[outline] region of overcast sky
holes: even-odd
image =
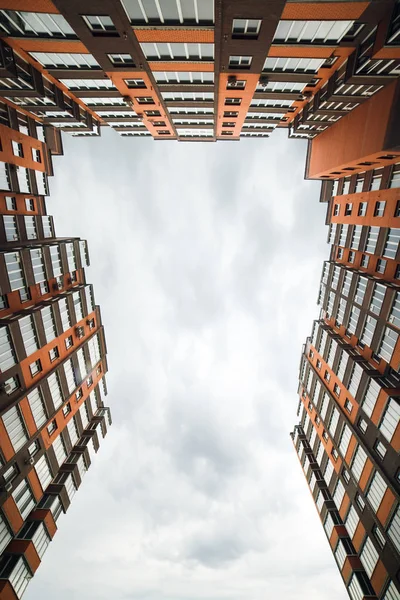
[[[106,332],[109,366],[107,403],[111,408],[114,422],[66,515],[60,516],[58,532],[28,590],[24,600],[296,600],[345,600],[347,596],[288,434],[296,423],[298,370],[301,348],[318,312],[316,301],[323,258],[327,257],[325,205],[319,204],[319,182],[303,181],[306,142],[287,139],[287,132],[275,132],[271,138],[200,144],[121,138],[113,130],[103,130],[102,137],[89,139],[64,136],[64,157],[54,158],[55,175],[50,181],[49,215],[53,213],[58,236],[79,236],[88,240],[91,263],[86,279],[94,284],[96,303],[100,304]]]

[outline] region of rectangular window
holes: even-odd
[[[61,257],[60,254],[59,247],[57,246],[49,246],[54,277],[58,277],[62,275]]]
[[[72,359],[68,359],[63,365],[68,387],[69,392],[72,393],[75,389],[77,387],[77,383],[73,364]]]
[[[18,290],[25,287],[25,281],[21,265],[21,259],[19,253],[15,252],[16,253],[9,253],[4,255],[10,286],[12,291]]]
[[[96,60],[91,54],[67,53],[58,53],[32,52],[28,53],[43,66],[50,69],[100,69],[100,66]]]
[[[35,217],[31,216],[25,216],[24,218],[25,226],[27,237],[28,240],[35,239],[38,237],[37,232],[36,221]]]
[[[388,327],[386,327],[382,338],[377,355],[385,360],[389,363],[392,357],[394,349],[396,345],[398,338],[398,333],[392,329]]]
[[[395,326],[395,327],[400,328],[400,293],[398,292],[397,292],[394,299],[390,314],[388,320],[389,322]]]
[[[249,68],[251,66],[252,58],[251,56],[230,56],[229,59],[229,67],[234,68],[240,67],[241,69],[245,68]]]
[[[366,241],[365,252],[372,254],[374,254],[376,248],[379,232],[379,227],[369,227]]]
[[[342,503],[345,492],[345,489],[341,480],[339,479],[336,485],[335,491],[333,497],[333,499],[338,509],[339,510]]]
[[[14,500],[21,515],[25,521],[31,511],[35,506],[35,501],[29,485],[27,480],[23,480],[17,487],[12,494]]]
[[[355,225],[353,230],[350,247],[354,250],[358,250],[359,249],[362,227],[361,225]]]
[[[16,364],[15,355],[10,336],[8,326],[4,326],[0,328],[0,368],[1,372],[5,372],[12,366]]]
[[[78,440],[78,434],[77,427],[75,422],[75,418],[73,418],[68,422],[67,427],[71,442],[71,445],[74,446]]]
[[[59,380],[57,373],[52,373],[47,379],[50,391],[54,406],[56,410],[61,406],[63,402],[63,398],[60,385]]]
[[[398,426],[400,421],[400,407],[397,400],[394,398],[389,398],[382,419],[380,423],[379,428],[382,434],[389,443],[391,442]]]
[[[331,479],[332,476],[334,471],[334,467],[332,462],[328,459],[325,469],[324,474],[324,478],[327,485],[329,486]]]
[[[76,262],[75,252],[74,245],[73,243],[67,243],[65,244],[66,254],[67,252],[68,269],[70,273],[76,270],[77,267]]]
[[[370,311],[378,315],[380,314],[386,291],[386,286],[379,284],[375,284],[370,306]]]
[[[368,576],[371,578],[378,560],[379,556],[377,551],[370,537],[367,537],[364,544],[362,551],[360,555],[360,559]]]
[[[334,523],[330,513],[329,511],[325,519],[324,528],[328,537],[329,538],[330,538],[334,527]]]
[[[41,360],[37,360],[32,363],[29,366],[32,378],[39,374],[42,370]]]
[[[47,216],[42,216],[42,222],[44,237],[46,238],[50,238],[54,237],[52,223],[51,217]]]
[[[399,244],[400,236],[400,229],[391,228],[389,229],[384,249],[383,254],[384,257],[392,259],[395,259],[397,254]]]
[[[85,403],[83,403],[80,408],[79,411],[81,417],[82,423],[84,429],[86,428],[89,422],[88,414],[87,409]]]
[[[370,379],[361,405],[363,410],[368,417],[371,417],[374,409],[381,389],[377,382],[373,379]]]
[[[234,19],[233,22],[232,32],[234,39],[235,37],[244,38],[256,38],[258,35],[262,21],[253,19]]]
[[[354,506],[351,506],[351,507],[346,518],[345,523],[346,528],[351,539],[353,537],[358,525],[360,519],[358,514]]]
[[[33,272],[35,283],[39,283],[46,280],[46,276],[44,264],[43,254],[41,249],[33,249],[35,250],[30,250],[30,254]]]
[[[356,396],[359,386],[363,371],[362,367],[357,363],[354,363],[348,387],[350,394],[354,397]]]
[[[376,471],[369,487],[366,497],[375,512],[378,512],[380,505],[387,488],[387,486],[379,472]]]
[[[58,465],[61,466],[64,462],[67,456],[64,443],[61,437],[61,435],[59,435],[54,441],[52,445],[54,451]]]
[[[316,74],[325,61],[325,59],[276,57],[267,57],[262,68],[264,72],[274,72],[305,73]]]
[[[383,217],[384,215],[386,203],[385,201],[378,201],[375,203],[374,216],[379,217]]]
[[[19,235],[18,233],[16,217],[9,215],[4,215],[3,218],[4,228],[6,237],[6,241],[15,241],[19,239]]]
[[[52,479],[52,475],[46,455],[42,455],[42,457],[38,459],[35,465],[35,470],[41,485],[43,491],[45,491]]]
[[[47,343],[51,342],[56,336],[55,324],[51,305],[41,309],[42,319]]]
[[[400,505],[399,505],[392,519],[387,532],[390,538],[398,553],[400,553]]]
[[[29,438],[28,437],[24,421],[23,420],[21,412],[18,406],[12,406],[7,412],[3,414],[2,419],[3,422],[11,443],[15,452],[22,448]]]
[[[40,388],[36,388],[26,396],[37,428],[39,429],[47,420],[47,416],[45,407],[42,395]]]
[[[19,320],[19,324],[24,345],[27,356],[31,355],[33,353],[38,350],[38,342],[33,317],[31,314]]]
[[[357,482],[359,481],[365,465],[367,458],[367,456],[362,446],[358,445],[352,461],[351,467],[351,471],[353,475]]]
[[[370,347],[371,345],[376,326],[377,320],[369,315],[367,315],[362,333],[360,339],[361,343]]]
[[[352,434],[350,429],[346,423],[343,428],[339,443],[339,449],[342,454],[344,458],[346,454],[348,449]]]
[[[357,286],[355,292],[355,302],[360,305],[362,305],[364,300],[366,290],[368,282],[368,279],[364,277],[360,276],[358,279]]]
[[[356,308],[358,307],[353,306],[353,307],[350,314],[349,321],[347,328],[346,334],[349,333],[354,336],[356,330],[360,313],[360,309]]]
[[[63,329],[64,332],[71,328],[71,322],[68,308],[67,301],[65,298],[61,298],[58,302]]]
[[[83,319],[83,311],[81,297],[79,292],[74,292],[72,295],[74,307],[75,308],[76,320],[78,322]]]

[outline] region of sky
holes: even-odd
[[[91,263],[86,280],[94,284],[96,304],[100,304],[108,348],[107,401],[114,422],[68,511],[58,522],[59,529],[23,600],[266,600],[344,600],[348,598],[289,436],[296,422],[298,372],[301,348],[319,312],[316,303],[323,260],[328,257],[325,205],[319,203],[320,182],[304,181],[305,141],[287,139],[287,132],[274,132],[271,138],[212,143],[183,143],[119,137],[112,129],[103,129],[101,138],[64,138],[64,157],[54,157],[55,176],[51,179],[47,213],[54,215],[57,236],[78,236],[88,240]]]

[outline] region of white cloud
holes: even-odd
[[[287,140],[277,131],[271,139],[227,144],[184,144],[120,139],[107,130],[101,140],[64,139],[65,156],[56,160],[48,211],[55,216],[57,235],[77,235],[88,239],[92,265],[86,276],[95,286],[95,299],[101,306],[109,354],[108,397],[114,423],[66,516],[60,522],[60,529],[26,595],[26,600],[34,600],[52,595],[56,578],[58,600],[122,600],[126,599],[189,600],[283,599],[336,600],[347,597],[288,435],[296,421],[298,368],[301,346],[318,311],[315,304],[322,261],[328,253],[324,223],[325,207],[318,203],[319,184],[303,181],[305,144]]]

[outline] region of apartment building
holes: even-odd
[[[394,0],[287,2],[283,0],[115,0],[86,0],[83,8],[80,0],[3,0],[0,4],[0,26],[2,30],[0,96],[9,106],[20,107],[34,119],[80,136],[98,136],[103,126],[111,126],[123,137],[138,136],[185,141],[238,140],[242,137],[269,137],[275,128],[287,128],[290,137],[313,139],[396,80],[400,73],[400,4]]]
[[[52,174],[51,155],[63,153],[59,129],[38,122],[23,110],[17,110],[5,103],[2,108],[0,130],[0,448],[0,599],[15,600],[21,598],[57,529],[58,520],[66,512],[111,424],[110,412],[104,401],[107,390],[105,375],[107,371],[106,346],[100,310],[94,299],[93,287],[85,281],[85,268],[89,263],[87,242],[76,237],[60,238],[56,236],[53,219],[46,211],[46,197],[49,193],[48,176]]]
[[[324,262],[318,300],[322,312],[303,348],[300,366],[298,422],[291,435],[316,507],[351,600],[373,599],[396,600],[400,599],[400,460],[400,248],[400,161],[393,163],[393,155],[383,156],[373,164],[359,164],[347,170],[341,165],[335,180],[332,176],[322,179],[321,201],[326,202],[330,259]],[[334,147],[329,161],[336,160]]]

